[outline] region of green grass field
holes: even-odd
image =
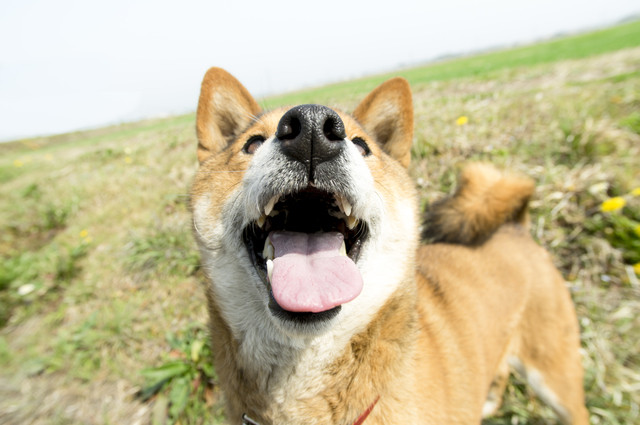
[[[0,144],[0,424],[197,424],[224,423],[224,414],[206,336],[206,312],[198,254],[193,241],[186,203],[189,184],[196,169],[194,114],[165,119],[133,123],[96,130]],[[424,203],[431,202],[452,190],[460,164],[474,159],[534,177],[538,188],[532,204],[532,234],[551,252],[573,295],[581,327],[587,401],[593,424],[632,424],[640,416],[640,141],[640,21],[616,27],[530,46],[457,59],[262,100],[264,106],[316,102],[351,110],[362,96],[392,74],[408,77],[414,91],[416,130],[411,171]],[[483,424],[555,424],[550,411],[535,399],[517,376],[513,378],[500,413]]]

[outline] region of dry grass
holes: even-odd
[[[147,403],[132,396],[144,383],[141,370],[189,355],[175,348],[186,331],[207,321],[185,199],[189,182],[196,168],[193,116],[57,137],[54,142],[42,139],[0,146],[0,197],[0,257],[0,318],[8,321],[0,333],[0,423],[66,424],[167,423],[168,392]],[[601,202],[611,196],[625,194],[640,184],[640,137],[632,121],[640,108],[640,49],[634,48],[584,59],[492,71],[481,76],[414,85],[417,124],[412,171],[425,203],[451,191],[459,165],[470,160],[488,161],[535,178],[539,189],[532,205],[533,233],[540,243],[549,248],[568,281],[580,316],[588,402],[594,424],[628,424],[638,417],[640,395],[640,289],[625,257],[626,246],[612,245],[608,218],[598,210]],[[513,381],[502,413],[485,424],[554,423],[550,415],[517,380]],[[207,392],[183,415],[181,423],[217,422],[219,403],[215,392]],[[638,214],[638,198],[630,199],[630,208],[618,214]],[[346,96],[339,107],[352,108],[359,96]],[[466,124],[456,124],[460,116],[468,117]]]

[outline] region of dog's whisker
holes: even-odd
[[[208,173],[208,174],[225,173],[242,173],[247,171],[247,169],[237,169],[235,170],[208,170],[205,172],[203,172],[203,174]]]
[[[192,220],[193,226],[196,233],[197,234],[203,239],[201,240],[207,240],[203,234],[201,233],[199,229],[196,221],[194,216],[194,218]]]
[[[264,123],[261,118],[261,117],[247,112],[245,115],[246,116],[250,118],[254,123],[260,123],[264,124]]]

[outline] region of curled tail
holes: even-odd
[[[533,181],[528,178],[503,174],[489,164],[468,164],[462,171],[455,194],[432,204],[426,208],[422,236],[425,241],[455,243],[469,245],[480,244],[490,237],[501,225],[510,222],[521,224],[528,228],[528,215],[527,206],[534,189]]]

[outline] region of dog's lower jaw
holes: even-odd
[[[239,423],[243,412],[263,425],[288,424],[309,424],[309,418],[314,418],[317,424],[353,423],[378,396],[380,401],[367,420],[366,424],[376,424],[375,417],[383,413],[386,417],[408,415],[414,408],[401,412],[384,412],[385,398],[390,394],[394,399],[413,388],[412,377],[404,375],[401,370],[412,370],[408,365],[413,361],[416,321],[415,295],[410,285],[403,285],[376,314],[367,327],[346,341],[332,341],[331,333],[313,338],[291,340],[289,345],[283,345],[276,340],[258,342],[235,338],[220,314],[212,292],[208,291],[212,335],[214,346],[216,369],[227,398],[227,413],[230,423]],[[411,422],[412,418],[399,417],[392,423]],[[379,336],[375,339],[369,338],[372,333]]]

